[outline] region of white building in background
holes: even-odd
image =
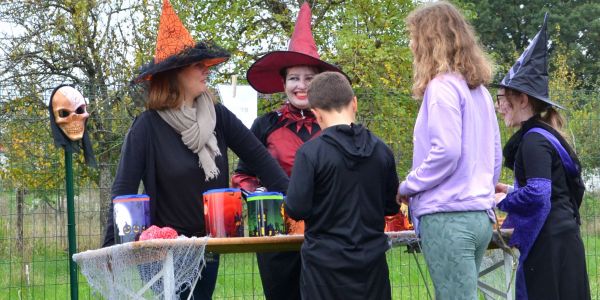
[[[257,91],[248,85],[231,85],[219,84],[217,87],[222,103],[226,107],[240,119],[246,127],[250,128],[257,116],[257,110],[258,96]]]
[[[3,169],[6,163],[7,159],[7,158],[5,154],[5,150],[4,146],[0,145],[0,170],[2,167]]]
[[[600,192],[600,168],[598,168],[588,171],[584,171],[583,177],[587,192]]]

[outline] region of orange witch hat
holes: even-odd
[[[181,21],[168,0],[163,0],[162,13],[160,19],[158,33],[156,43],[155,57],[154,58],[156,64],[163,61],[170,56],[177,54],[189,47],[193,47],[195,43],[192,37]]]
[[[346,75],[336,66],[320,60],[315,41],[312,34],[311,23],[312,13],[308,3],[304,2],[300,9],[292,36],[287,51],[274,51],[267,54],[257,60],[247,71],[247,80],[252,87],[259,92],[265,94],[270,94],[284,91],[282,80],[282,71],[287,68],[295,66],[313,66],[319,69],[320,72],[325,71],[335,71]]]
[[[163,0],[162,13],[160,18],[155,51],[155,55],[152,61],[140,68],[139,75],[131,81],[134,83],[138,83],[151,79],[152,75],[161,72],[183,67],[199,61],[204,61],[206,66],[211,66],[219,64],[229,59],[230,54],[225,50],[213,43],[207,42],[200,42],[196,43],[181,21],[168,0]]]

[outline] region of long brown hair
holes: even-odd
[[[146,109],[163,110],[177,108],[181,106],[183,100],[180,97],[182,93],[177,74],[183,69],[188,66],[158,73],[153,75],[149,81],[148,99],[146,105]],[[217,102],[213,92],[207,87],[205,93],[209,96],[213,103]]]
[[[490,82],[492,78],[492,66],[481,47],[478,43],[473,29],[458,10],[448,2],[442,1],[423,5],[410,13],[406,20],[411,40],[411,49],[414,55],[413,70],[413,94],[418,98],[422,97],[428,84],[436,75],[448,72],[455,72],[461,74],[471,89]]]
[[[153,75],[149,82],[148,100],[146,104],[147,109],[160,110],[170,109],[179,107],[182,101],[180,98],[181,93],[177,77],[179,69],[175,69],[158,73]]]

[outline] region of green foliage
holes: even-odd
[[[600,149],[598,146],[598,137],[600,137],[600,129],[597,125],[597,122],[600,118],[600,101],[587,101],[587,103],[579,109],[572,111],[568,119],[569,123],[567,132],[571,135],[573,141],[573,145],[577,152],[581,161],[584,171],[584,175],[593,175],[589,172],[596,172],[600,166]],[[600,93],[574,93],[578,98],[584,100],[588,100],[592,98],[599,99]]]
[[[483,43],[489,51],[496,54],[499,72],[501,74],[505,74],[536,33],[543,21],[544,12],[549,12],[548,30],[550,41],[561,40],[570,51],[568,58],[568,64],[573,67],[573,70],[580,82],[579,88],[588,88],[597,87],[600,82],[600,78],[597,71],[600,67],[600,48],[596,46],[600,38],[600,21],[598,17],[600,13],[600,1],[583,1],[535,0],[519,1],[461,0],[460,3],[466,3],[476,8],[477,17],[473,19],[473,24]],[[554,55],[556,43],[552,42],[549,51]],[[560,25],[560,32],[557,28],[556,24]]]
[[[413,6],[411,1],[388,1],[354,0],[340,12],[345,17],[336,33],[335,50],[336,60],[350,76],[355,86],[359,86],[363,88],[384,88],[391,89],[410,94],[411,78],[411,68],[412,60],[405,31],[404,19]],[[320,31],[324,34],[330,34],[329,27],[325,27],[326,32]]]
[[[0,128],[2,135],[3,143],[6,147],[6,160],[0,168],[0,178],[5,185],[17,188],[26,188],[36,190],[55,189],[60,183],[61,175],[65,172],[57,172],[56,168],[60,161],[57,151],[47,151],[50,145],[48,137],[49,127],[40,126],[39,121],[44,119],[44,110],[40,110],[33,98],[19,98],[12,101],[2,107],[2,115],[11,114],[11,121],[1,123]],[[29,164],[25,162],[38,158],[38,164]]]
[[[53,146],[47,119],[46,107],[51,89],[62,83],[73,83],[88,100],[88,110],[92,114],[87,124],[100,166],[100,172],[95,173],[84,169],[75,171],[82,177],[100,183],[103,191],[107,191],[112,178],[108,169],[117,159],[123,135],[132,117],[140,110],[141,102],[133,101],[129,90],[119,88],[130,80],[135,69],[131,63],[136,49],[149,43],[139,35],[148,32],[148,22],[140,22],[148,13],[147,7],[130,1],[108,0],[93,1],[81,0],[60,0],[56,1],[7,1],[0,3],[0,20],[11,25],[12,31],[0,31],[0,48],[4,50],[0,58],[0,78],[4,84],[0,93],[3,109],[1,117],[5,127],[1,132],[0,141],[7,149],[9,168],[2,170],[4,178],[10,178],[13,185],[20,185],[30,191],[56,187],[62,184],[62,160]],[[23,123],[28,127],[24,131]]]
[[[413,134],[413,128],[419,105],[419,103],[406,94],[395,90],[375,89],[359,89],[356,94],[359,101],[359,107],[358,120],[366,126],[387,144],[395,154],[398,174],[401,179],[409,172],[412,165]]]
[[[550,95],[553,100],[564,106],[568,110],[560,112],[567,118],[566,132],[570,141],[580,157],[584,170],[592,171],[600,167],[600,152],[597,145],[600,134],[600,128],[590,121],[600,119],[600,105],[598,93],[575,90],[580,83],[573,68],[569,63],[569,57],[572,56],[573,50],[568,49],[560,40],[556,40],[555,47],[555,53],[553,57],[554,70],[550,75]]]

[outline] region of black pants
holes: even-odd
[[[301,261],[300,252],[293,251],[291,252],[257,253],[257,260],[265,297],[268,300],[300,300],[300,270]]]

